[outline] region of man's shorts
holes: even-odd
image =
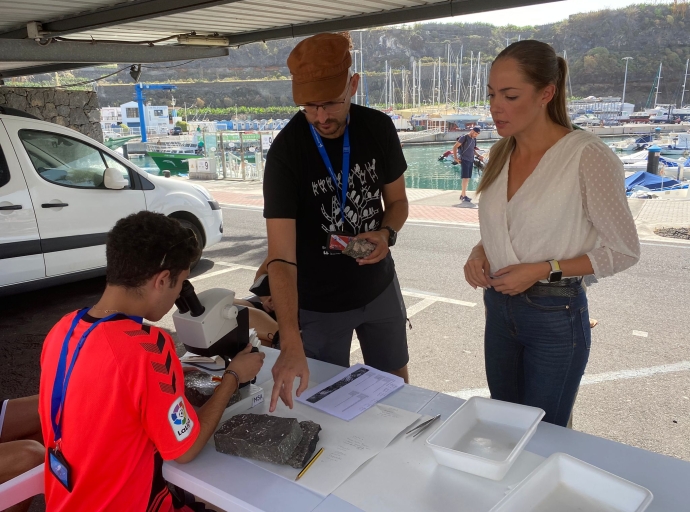
[[[353,331],[357,333],[365,364],[380,370],[389,372],[401,369],[408,363],[409,358],[406,334],[406,309],[397,278],[395,276],[393,281],[379,296],[364,307],[344,312],[332,313],[322,313],[299,309],[300,324],[305,352],[308,357],[345,367],[350,367],[351,346]]]
[[[464,179],[470,179],[472,176],[474,164],[474,161],[471,161],[461,160],[461,178]]]

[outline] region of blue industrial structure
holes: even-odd
[[[146,119],[146,114],[144,102],[145,98],[143,94],[143,89],[152,90],[174,90],[178,87],[174,85],[166,84],[149,84],[135,83],[135,100],[137,101],[140,121],[141,133],[142,142],[147,142]]]

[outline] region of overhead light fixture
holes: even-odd
[[[177,39],[178,43],[182,45],[189,45],[212,46],[229,46],[230,44],[229,38],[225,37],[217,36],[186,35],[180,35]]]
[[[142,72],[142,68],[140,63],[139,65],[132,65],[130,69],[130,75],[136,84],[139,80]]]

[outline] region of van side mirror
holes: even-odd
[[[108,189],[118,190],[123,189],[129,185],[129,181],[124,178],[122,173],[120,170],[113,168],[106,168],[104,172],[103,179],[104,186]]]

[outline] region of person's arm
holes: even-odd
[[[272,370],[274,385],[271,396],[269,412],[274,412],[279,396],[288,407],[293,407],[292,391],[295,378],[300,376],[300,384],[297,391],[297,397],[308,387],[309,371],[299,328],[298,314],[297,267],[289,263],[297,263],[296,258],[296,221],[292,219],[280,219],[272,218],[267,220],[268,250],[268,269],[271,292],[280,331],[280,339],[281,352]]]
[[[4,422],[0,434],[0,442],[2,443],[11,441],[31,439],[43,443],[40,419],[38,409],[38,395],[31,396],[9,400],[6,407]],[[3,405],[0,400],[0,407]]]
[[[458,139],[454,145],[452,149],[454,161],[457,162],[459,162],[458,157],[458,150],[461,146],[461,143]]]
[[[238,382],[234,375],[226,373],[212,396],[199,410],[197,414],[200,431],[196,439],[189,449],[182,455],[176,458],[175,461],[183,464],[192,461],[205,446],[217,427],[230,399],[238,388]],[[240,382],[248,382],[256,376],[261,368],[265,354],[261,352],[251,353],[252,345],[248,344],[245,349],[233,358],[227,369],[234,371],[238,375]]]
[[[383,226],[388,226],[397,232],[401,230],[408,216],[409,210],[409,205],[406,194],[404,176],[400,176],[394,182],[384,185],[382,193],[385,211],[380,230],[371,232],[361,233],[357,238],[363,238],[376,245],[376,249],[367,257],[357,259],[357,262],[361,265],[377,263],[386,257],[389,251],[388,243],[390,232]]]

